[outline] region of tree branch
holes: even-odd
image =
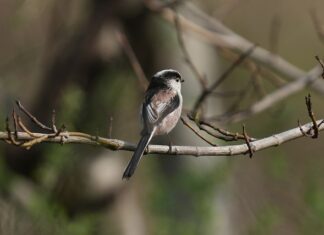
[[[78,132],[71,132],[65,131],[56,136],[45,138],[47,134],[37,133],[32,133],[33,137],[26,132],[18,132],[18,141],[32,141],[36,139],[41,140],[40,143],[75,144],[80,144],[104,147],[111,150],[119,150],[134,151],[136,147],[135,144],[121,140],[115,139],[110,139]],[[148,145],[146,153],[156,154],[177,155],[207,156],[224,156],[243,155],[250,152],[246,143],[243,144],[211,147],[189,146],[172,146],[172,150],[170,150],[170,146],[166,145]],[[287,131],[254,141],[249,143],[254,153],[261,150],[277,146],[284,143],[304,136],[299,127],[287,130]],[[9,143],[14,133],[9,137],[7,132],[0,132],[0,139]],[[313,123],[311,122],[301,126],[301,128],[307,130],[313,127]],[[318,131],[324,130],[324,125],[320,125],[324,120],[318,120],[316,122],[318,126]]]
[[[134,71],[137,76],[138,79],[141,87],[144,92],[147,89],[148,85],[148,79],[147,79],[143,70],[137,58],[135,53],[128,40],[124,33],[121,31],[116,31],[116,35],[119,42],[123,48],[125,53],[129,59],[129,60]]]
[[[197,35],[204,40],[216,46],[228,48],[238,53],[243,53],[253,46],[254,44],[231,30],[216,19],[210,17],[200,10],[191,4],[186,4],[182,6],[190,13],[190,19],[182,15],[178,14],[179,23],[184,31],[191,32]],[[263,48],[258,47],[251,53],[250,58],[275,72],[293,80],[297,80],[305,76],[306,72],[294,65],[278,55],[272,53]],[[157,0],[146,0],[146,6],[151,10],[160,13],[162,17],[171,23],[174,24],[175,13],[173,9],[164,7]],[[317,83],[312,85],[313,89],[322,94],[324,94],[324,83]],[[192,21],[192,18],[200,22],[198,23]]]
[[[225,116],[218,120],[222,122],[238,122],[244,120],[249,117],[256,114],[261,112],[271,107],[275,104],[283,100],[293,94],[301,90],[306,86],[310,84],[314,81],[320,76],[321,70],[320,66],[316,66],[306,75],[295,81],[289,83],[282,87],[267,95],[262,99],[254,104],[246,110],[238,112],[230,116]]]
[[[232,73],[234,69],[240,65],[253,51],[256,47],[256,45],[254,45],[242,54],[240,56],[235,62],[230,65],[228,69],[224,71],[218,79],[214,81],[214,83],[209,87],[204,90],[203,91],[197,99],[197,100],[194,106],[193,111],[194,113],[197,112],[197,111],[201,105],[205,100],[221,83]]]
[[[182,33],[181,25],[179,23],[178,16],[176,13],[175,17],[174,22],[176,28],[178,43],[183,54],[185,61],[188,65],[191,70],[199,82],[203,90],[207,89],[207,84],[208,82],[205,74],[200,73],[198,68],[195,65],[189,54],[189,52],[185,44]]]

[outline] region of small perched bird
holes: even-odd
[[[179,72],[171,69],[167,69],[158,72],[153,76],[145,94],[145,98],[141,107],[141,116],[143,127],[141,134],[141,138],[134,153],[123,174],[123,178],[129,179],[133,175],[138,164],[147,146],[150,142],[153,136],[161,135],[169,133],[176,125],[181,115],[182,105],[181,84],[184,80],[180,76]]]

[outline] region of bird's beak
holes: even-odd
[[[181,79],[181,83],[182,83],[186,80],[183,79]]]

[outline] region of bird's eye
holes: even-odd
[[[179,82],[181,80],[178,78],[177,77],[176,82]]]

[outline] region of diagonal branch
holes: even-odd
[[[312,20],[317,34],[319,39],[320,39],[323,44],[324,42],[324,28],[323,24],[320,20],[316,10],[315,9],[311,9],[310,14]]]
[[[33,123],[34,123],[42,129],[49,131],[53,131],[53,129],[47,126],[42,123],[34,116],[23,106],[19,100],[17,100],[16,103],[20,110],[21,110],[30,118]]]
[[[198,98],[194,106],[193,113],[197,112],[197,111],[201,105],[205,100],[221,83],[232,73],[234,69],[240,65],[253,51],[256,47],[256,45],[254,45],[246,51],[235,61],[231,65],[227,70],[226,69],[222,75],[208,88],[204,90]]]
[[[207,143],[212,146],[217,146],[217,145],[211,142],[203,136],[197,131],[186,121],[184,117],[181,117],[181,119],[182,123],[186,126],[192,131],[201,139],[205,141]]]
[[[319,126],[323,124],[323,122],[321,122],[318,124],[317,124],[314,112],[313,113],[312,106],[311,96],[309,93],[308,96],[305,97],[305,101],[307,109],[308,115],[310,118],[313,124],[313,125],[309,130],[305,131],[303,129],[300,125],[299,119],[298,121],[298,125],[300,130],[305,136],[310,137],[314,139],[318,138],[319,134]]]
[[[251,143],[250,143],[248,135],[247,135],[245,126],[243,123],[243,133],[244,139],[248,148],[249,157],[252,158],[254,151],[254,149],[252,147]]]
[[[174,20],[174,22],[177,34],[178,43],[181,49],[186,62],[190,68],[193,73],[196,77],[200,84],[204,91],[207,87],[207,82],[208,82],[205,74],[201,74],[198,69],[195,65],[190,56],[187,48],[184,41],[181,26],[179,23],[178,14],[176,14],[176,16]]]
[[[283,100],[293,94],[301,90],[306,86],[310,84],[318,78],[321,71],[321,68],[318,66],[316,66],[306,75],[295,81],[291,82],[284,86],[267,95],[262,99],[254,104],[246,110],[238,112],[230,116],[227,116],[217,121],[226,122],[238,122],[244,120],[249,117],[253,115],[257,114],[271,107],[275,104]]]
[[[191,4],[186,4],[182,7],[190,13],[190,19],[184,16],[183,14],[178,16],[183,31],[194,33],[207,42],[215,45],[215,46],[228,48],[238,53],[243,53],[253,46],[254,44],[231,30],[215,18],[212,18]],[[297,80],[305,76],[305,71],[297,67],[278,55],[274,54],[259,46],[253,52],[250,56],[251,59],[265,67],[266,67],[277,73],[293,80]],[[162,8],[160,2],[155,0],[146,0],[145,2],[147,7],[151,10],[158,13],[166,20],[172,24],[174,23],[175,11],[170,8]],[[311,86],[314,90],[324,95],[324,83],[318,82]],[[191,20],[195,18],[195,22]]]
[[[137,57],[127,38],[125,34],[121,31],[116,31],[116,35],[119,42],[123,48],[125,53],[129,59],[129,60],[134,71],[137,76],[141,87],[143,91],[145,91],[148,85],[148,81]]]
[[[315,56],[315,58],[321,66],[322,68],[322,74],[321,75],[324,80],[324,62],[318,57],[320,56]]]

